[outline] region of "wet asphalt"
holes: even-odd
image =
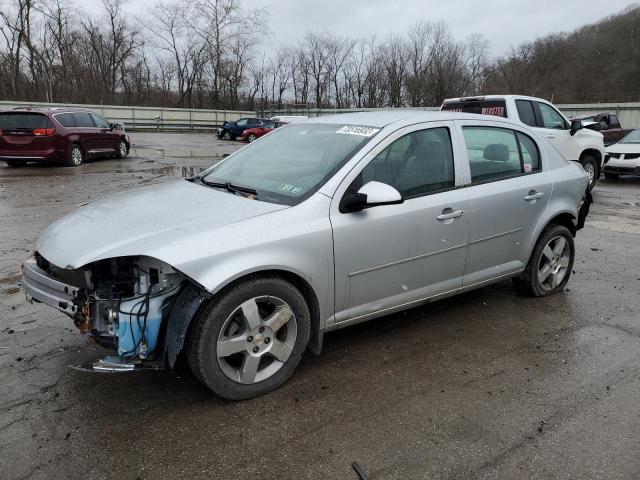
[[[135,145],[130,159],[94,161],[79,168],[50,167],[0,168],[0,479],[7,479],[345,479],[359,479],[351,464],[355,461],[370,479],[638,479],[640,470],[640,179],[626,179],[613,183],[601,181],[594,191],[595,202],[585,228],[577,235],[575,270],[565,292],[545,299],[518,297],[509,281],[326,335],[322,356],[306,355],[294,376],[280,389],[263,397],[239,403],[223,401],[200,386],[183,364],[175,372],[151,371],[120,375],[83,373],[69,367],[101,358],[108,353],[78,333],[69,318],[46,306],[28,304],[18,287],[20,263],[33,251],[38,236],[48,224],[88,200],[142,185],[167,181],[197,172],[242,144],[221,142],[206,134],[132,134]]]

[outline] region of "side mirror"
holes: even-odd
[[[367,208],[384,205],[402,204],[404,200],[399,192],[393,187],[387,184],[375,181],[370,181],[364,185],[355,193],[346,195],[341,201],[340,210],[343,213],[360,211]]]
[[[578,131],[584,128],[582,121],[578,120],[573,120],[571,121],[570,134],[573,136]]]
[[[116,125],[114,123],[111,123],[109,124],[109,128],[112,132],[116,127]]]

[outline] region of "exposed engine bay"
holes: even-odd
[[[103,346],[117,351],[117,356],[110,357],[94,365],[94,369],[106,371],[123,371],[130,370],[142,361],[162,360],[164,340],[169,316],[177,295],[189,282],[186,277],[165,263],[150,257],[121,257],[101,260],[75,270],[63,269],[49,263],[46,259],[36,252],[33,258],[23,266],[23,284],[28,297],[35,301],[49,304],[69,315],[81,332],[88,334]]]

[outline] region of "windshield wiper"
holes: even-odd
[[[224,188],[232,193],[240,193],[252,195],[257,195],[257,191],[255,189],[248,187],[233,184],[229,182],[210,182],[201,177],[200,180],[204,185],[215,188]]]

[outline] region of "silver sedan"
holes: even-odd
[[[293,373],[305,349],[320,353],[323,333],[477,288],[511,276],[518,291],[539,297],[561,292],[569,280],[575,255],[574,238],[589,209],[588,177],[579,164],[565,161],[553,147],[527,127],[505,119],[457,113],[396,110],[321,117],[286,126],[259,139],[194,178],[138,189],[90,203],[51,225],[41,237],[35,255],[23,264],[23,285],[29,299],[50,305],[72,317],[79,329],[114,350],[114,354],[93,364],[94,370],[131,371],[149,363],[172,368],[178,355],[185,355],[196,377],[217,394],[230,399],[247,399],[278,387]]]

